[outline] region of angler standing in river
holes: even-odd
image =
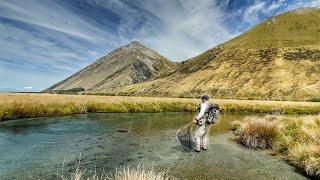
[[[197,126],[195,134],[195,138],[196,146],[195,150],[196,152],[200,152],[202,150],[207,150],[208,148],[208,132],[211,125],[212,124],[217,122],[220,109],[218,105],[212,105],[209,101],[209,95],[205,95],[201,97],[201,102],[198,114],[193,121]]]

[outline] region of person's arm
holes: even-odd
[[[203,103],[202,102],[201,107],[199,114],[194,118],[197,120],[201,119],[204,114],[205,114],[206,109],[206,105],[207,104]]]

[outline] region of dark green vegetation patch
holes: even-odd
[[[315,49],[315,50],[300,48],[298,48],[292,51],[286,52],[283,54],[283,58],[287,60],[310,60],[315,61],[320,60],[320,50]]]

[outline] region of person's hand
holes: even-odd
[[[197,119],[194,119],[193,122],[194,123],[196,124],[198,122]]]

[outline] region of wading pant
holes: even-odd
[[[196,131],[195,134],[196,150],[199,151],[201,150],[201,146],[203,149],[207,149],[208,147],[208,133],[210,125],[211,124],[205,123],[202,125],[197,125]]]

